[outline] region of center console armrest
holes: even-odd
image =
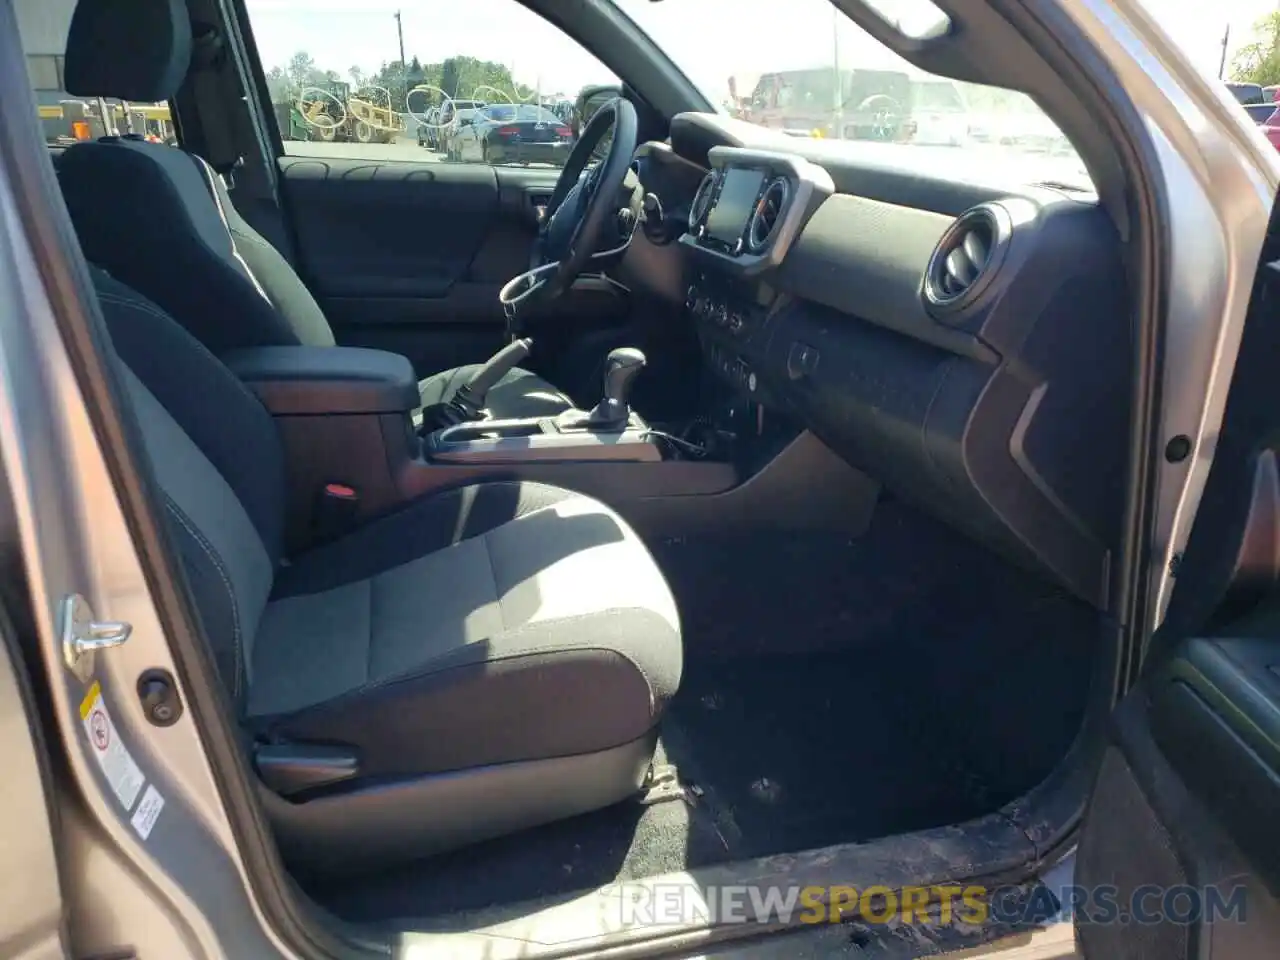
[[[421,406],[417,378],[409,360],[401,355],[372,349],[337,347],[271,346],[237,350],[227,353],[222,359],[234,373],[251,388],[273,415],[280,416],[342,414],[405,413]]]

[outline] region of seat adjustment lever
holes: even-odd
[[[288,796],[308,790],[333,784],[356,777],[359,771],[358,755],[353,748],[342,746],[315,744],[271,743],[257,745],[254,753],[255,765],[262,780],[272,791],[283,796]]]

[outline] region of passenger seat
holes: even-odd
[[[318,869],[348,869],[415,857],[607,806],[638,791],[650,765],[658,722],[679,684],[683,654],[676,607],[669,588],[641,540],[610,508],[587,497],[540,483],[485,482],[426,497],[331,544],[285,561],[282,554],[286,461],[273,419],[256,398],[233,374],[159,308],[98,269],[94,281],[195,604],[225,685],[260,759],[269,753],[333,751],[352,760],[354,777],[263,796],[289,861]]]

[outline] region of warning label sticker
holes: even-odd
[[[163,798],[153,785],[148,785],[138,806],[131,819],[132,826],[144,841],[148,838],[155,824],[164,805]]]
[[[131,809],[144,783],[144,776],[134,760],[122,742],[107,710],[98,682],[94,681],[81,704],[80,712],[93,754],[117,798],[126,810]]]

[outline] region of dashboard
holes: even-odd
[[[634,165],[644,189],[660,198],[664,223],[645,225],[643,262],[697,333],[705,362],[724,389],[815,434],[845,459],[879,480],[890,493],[916,504],[1023,565],[1035,567],[1093,605],[1105,605],[1110,560],[1119,543],[1125,478],[1132,341],[1122,244],[1095,198],[1055,188],[960,182],[938,167],[938,151],[926,152],[931,169],[889,164],[873,149],[865,157],[712,115],[683,114],[673,121],[670,143],[643,144]]]

